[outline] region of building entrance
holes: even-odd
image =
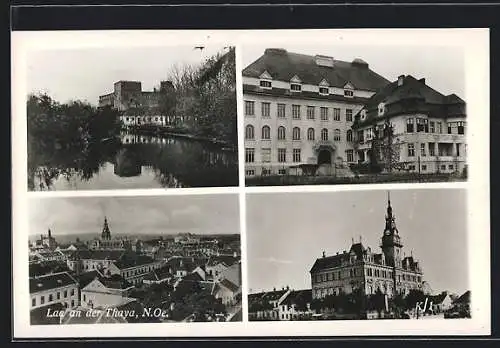
[[[327,164],[331,164],[332,162],[331,157],[332,159],[332,154],[330,150],[322,149],[324,150],[320,150],[318,154],[318,165]]]

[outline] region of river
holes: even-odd
[[[156,137],[125,133],[118,138],[108,140],[85,149],[56,150],[49,153],[34,149],[28,156],[28,190],[35,191],[131,189],[201,187],[222,187],[238,185],[237,151],[225,149],[218,145],[195,140],[172,137]]]

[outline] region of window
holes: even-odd
[[[307,140],[315,140],[315,132],[313,128],[308,128],[307,133]]]
[[[286,161],[286,149],[284,148],[279,148],[278,151],[278,162],[281,163],[285,163]]]
[[[340,129],[335,129],[334,134],[334,141],[340,141],[341,136],[341,132]]]
[[[285,140],[286,136],[286,132],[285,127],[281,126],[278,129],[278,140]]]
[[[352,122],[353,120],[353,110],[351,109],[346,109],[346,122]]]
[[[56,297],[58,301],[60,298],[60,292],[57,292]]]
[[[328,95],[329,93],[329,89],[326,87],[320,87],[319,90],[319,94],[324,95]]]
[[[435,133],[435,123],[434,121],[430,121],[430,133]]]
[[[448,133],[448,134],[452,134],[452,123],[448,123],[447,125],[448,131],[447,129]]]
[[[32,307],[36,306],[36,298],[35,296],[32,300]]]
[[[429,156],[435,156],[435,143],[428,143],[429,152]]]
[[[271,88],[272,86],[272,85],[271,81],[269,81],[261,80],[260,83],[260,87],[265,88]]]
[[[409,165],[409,169],[410,171],[414,171],[416,167],[414,166],[416,165]]]
[[[48,298],[48,302],[52,302],[53,300],[53,295],[51,294],[49,294]]]
[[[255,175],[255,170],[246,170],[245,173],[246,176],[251,176]]]
[[[268,175],[272,174],[271,173],[271,170],[270,169],[262,168],[262,174],[263,176]]]
[[[40,303],[43,304],[45,303],[45,298],[46,297],[42,296],[40,298]]]
[[[76,305],[75,304],[74,300],[71,300],[71,306],[72,308]]]
[[[262,130],[261,135],[263,140],[269,140],[270,138],[270,127],[266,125],[262,127]]]
[[[261,105],[261,113],[262,117],[270,117],[270,103],[268,102],[262,102]]]
[[[262,148],[261,151],[261,156],[262,162],[267,163],[271,162],[271,148]]]
[[[378,116],[382,116],[385,112],[385,105],[384,103],[380,103],[378,106]]]
[[[346,150],[347,163],[348,162],[354,162],[354,157],[353,150]]]
[[[252,116],[254,115],[254,102],[252,101],[245,101],[245,115]]]
[[[300,111],[300,105],[292,105],[292,118],[295,119],[299,119],[301,118]]]
[[[457,132],[458,134],[462,134],[463,136],[464,132],[464,123],[463,121],[459,121],[458,123],[457,121]]]
[[[285,112],[285,104],[277,104],[277,117],[280,118],[284,118],[286,117]]]
[[[417,132],[428,132],[428,121],[427,119],[417,118]]]
[[[350,130],[347,130],[346,134],[346,138],[348,142],[352,142],[353,140],[352,130],[348,129]]]
[[[301,160],[301,149],[293,149],[293,162],[300,162]]]
[[[300,92],[301,90],[301,86],[300,84],[292,83],[291,82],[290,89],[290,90],[296,92]]]
[[[408,157],[412,157],[415,156],[415,150],[414,145],[413,143],[409,143],[408,146]]]
[[[328,108],[326,107],[322,107],[320,108],[320,112],[321,120],[324,121],[328,121]]]
[[[442,124],[441,122],[437,122],[437,133],[442,134]]]
[[[321,131],[321,140],[324,141],[328,141],[328,130],[325,128],[324,127]]]
[[[307,106],[307,119],[314,120],[315,118],[315,107],[313,106]]]
[[[452,164],[451,164],[448,166],[449,170],[453,170],[454,169],[454,165]]]
[[[353,97],[354,93],[352,90],[344,90],[344,96],[347,97]]]
[[[286,170],[284,169],[279,169],[278,172],[279,175],[285,175],[286,174]]]
[[[421,143],[420,146],[420,148],[421,156],[425,157],[426,155],[425,143]]]
[[[412,118],[408,119],[407,120],[407,125],[406,129],[407,133],[413,133],[414,131],[414,119]]]
[[[460,156],[460,144],[458,143],[456,143],[456,156]]]
[[[292,133],[292,140],[300,140],[300,128],[298,127],[294,127]]]
[[[357,136],[358,140],[360,143],[364,143],[364,132],[365,131],[362,130],[358,131]]]
[[[254,127],[251,125],[247,125],[245,129],[245,139],[249,140],[253,140],[254,138]]]
[[[366,130],[366,138],[367,140],[371,140],[372,138],[373,133],[371,128],[367,129]]]
[[[255,150],[254,148],[245,148],[245,162],[248,163],[252,163],[254,162]]]
[[[446,165],[441,165],[441,170],[446,170]]]
[[[333,111],[333,117],[334,121],[340,121],[340,108],[334,108]]]

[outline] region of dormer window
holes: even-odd
[[[261,88],[266,89],[271,89],[272,87],[272,76],[266,71],[265,71],[259,76],[260,80],[259,84]]]
[[[366,109],[362,109],[364,110],[361,110],[360,117],[363,122],[366,118]]]
[[[301,92],[302,83],[300,79],[296,74],[290,81],[290,91],[295,92]]]
[[[344,96],[350,98],[354,97],[354,86],[349,82],[345,84],[344,89]]]
[[[383,116],[385,112],[385,105],[384,103],[380,103],[378,106],[378,116]]]
[[[325,80],[327,79],[323,79],[319,84],[319,94],[322,95],[329,95],[329,85],[328,81]]]

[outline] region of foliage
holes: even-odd
[[[198,282],[186,281],[181,281],[177,286],[175,290],[172,294],[172,299],[174,302],[174,307],[172,313],[172,318],[175,320],[182,320],[193,314],[194,321],[206,321],[208,317],[213,317],[217,313],[225,313],[226,311],[225,306],[209,292],[201,287]]]
[[[235,65],[235,48],[230,46],[228,52],[218,54],[208,59],[200,66],[188,65],[181,66],[175,65],[169,73],[168,80],[172,82],[175,92],[168,95],[175,95],[175,103],[171,98],[165,97],[159,101],[163,110],[174,110],[176,117],[182,119],[184,124],[188,126],[193,133],[220,139],[236,144],[237,140],[236,96],[235,89],[236,82]]]

